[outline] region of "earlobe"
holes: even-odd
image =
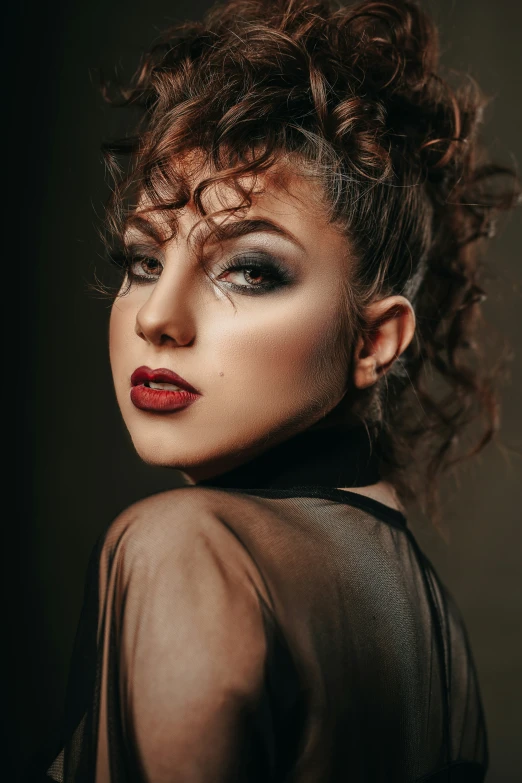
[[[354,384],[357,388],[362,389],[374,384],[378,378],[376,353],[372,350],[368,338],[359,337],[355,351],[354,358]]]
[[[367,309],[366,319],[370,327],[364,334],[359,336],[354,353],[353,377],[354,385],[361,390],[372,385],[384,374],[388,371],[395,361],[409,345],[414,335],[416,322],[414,310],[409,300],[402,296],[390,296],[369,305]]]

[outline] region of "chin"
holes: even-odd
[[[179,443],[177,446],[169,439],[143,437],[143,435],[136,435],[131,432],[131,437],[134,448],[137,454],[143,462],[149,465],[159,467],[169,467],[175,469],[181,469],[186,463],[187,459],[187,455]]]
[[[130,431],[132,442],[136,453],[143,462],[151,466],[171,468],[182,471],[192,469],[197,470],[221,457],[222,444],[218,443],[213,450],[210,443],[204,444],[201,439],[190,438],[187,443],[179,433],[166,435]]]

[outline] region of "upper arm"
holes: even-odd
[[[237,753],[246,714],[255,707],[263,688],[266,642],[261,605],[251,573],[248,557],[234,535],[197,501],[195,493],[176,491],[144,500],[126,510],[110,529],[101,556],[99,638],[101,662],[101,685],[97,780],[110,780],[108,772],[115,749],[111,726],[118,725],[144,780],[228,781]]]

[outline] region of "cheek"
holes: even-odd
[[[134,329],[136,314],[136,307],[130,300],[130,296],[117,299],[112,305],[109,323],[109,354],[111,367],[115,384],[122,379],[124,371],[128,371],[129,355],[136,337]]]
[[[339,330],[335,315],[336,310],[331,297],[309,297],[301,296],[292,300],[282,299],[280,304],[269,307],[253,307],[236,319],[231,328],[234,333],[222,334],[217,338],[216,351],[225,365],[232,369],[245,394],[264,395],[274,392],[289,393],[300,398],[309,398],[318,392],[336,391],[336,386],[341,384],[342,369],[336,361]]]

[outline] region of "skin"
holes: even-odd
[[[368,387],[389,369],[411,341],[415,328],[415,317],[408,299],[394,295],[370,304],[368,316],[390,315],[373,334],[371,344],[359,337],[355,346],[351,373],[344,357],[346,340],[340,316],[342,286],[353,265],[348,240],[325,219],[317,187],[295,172],[286,172],[284,184],[275,176],[264,175],[261,192],[254,198],[249,212],[231,219],[272,221],[282,232],[265,229],[205,245],[203,261],[215,280],[208,280],[187,238],[198,217],[192,203],[180,211],[177,235],[161,248],[133,229],[128,241],[139,246],[139,254],[155,260],[133,264],[134,271],[151,279],[133,283],[127,293],[116,298],[111,311],[109,336],[111,365],[118,404],[137,453],[146,463],[180,469],[191,483],[215,476],[327,417],[350,390]],[[139,365],[172,369],[196,388],[203,395],[193,404],[176,412],[162,413],[139,410],[130,400],[130,375]],[[248,285],[268,280],[256,271],[222,271],[227,262],[248,252],[247,262],[264,253],[276,258],[289,277],[289,284],[254,295],[247,295]],[[391,484],[383,482],[356,490],[395,507],[400,507]],[[210,210],[230,201],[222,185],[208,195]],[[244,288],[232,291],[231,283]]]

